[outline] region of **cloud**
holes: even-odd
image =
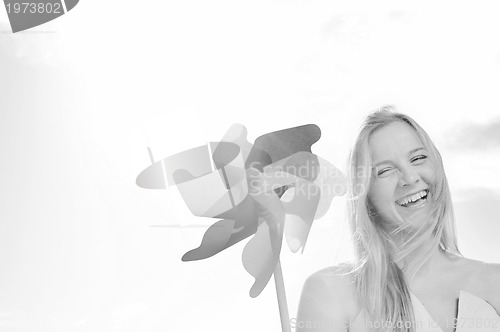
[[[458,193],[454,197],[454,207],[457,225],[459,248],[465,257],[490,262],[500,262],[500,248],[498,242],[498,234],[500,234],[500,225],[498,215],[498,207],[500,204],[500,191],[496,191],[488,188],[477,187]]]
[[[500,148],[500,118],[496,118],[485,123],[465,124],[459,125],[452,129],[446,137],[445,145],[452,150],[464,149],[468,151],[472,150],[479,151],[488,150],[494,148]]]
[[[323,25],[321,34],[324,39],[348,44],[365,42],[382,33],[382,34],[398,27],[400,28],[402,24],[407,24],[413,22],[414,18],[414,14],[409,12],[398,10],[393,11],[375,13],[371,12],[366,12],[344,13],[333,16]]]

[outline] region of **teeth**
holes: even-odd
[[[427,190],[423,190],[419,192],[412,195],[407,196],[402,198],[402,199],[396,201],[397,204],[404,206],[410,203],[414,202],[427,195]]]

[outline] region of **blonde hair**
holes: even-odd
[[[396,263],[402,263],[409,254],[415,257],[402,268],[411,278],[430,257],[438,244],[444,250],[462,256],[458,249],[451,197],[440,154],[428,135],[411,117],[397,112],[394,106],[385,106],[367,115],[349,155],[348,177],[350,181],[348,192],[348,219],[353,236],[356,259],[352,272],[359,301],[364,304],[368,314],[374,319],[384,321],[389,331],[415,331],[416,324],[409,290],[405,276]],[[429,188],[431,193],[431,212],[420,218],[425,218],[429,223],[418,223],[424,226],[409,233],[402,246],[395,242],[393,235],[402,232],[409,227],[400,216],[400,227],[391,232],[382,226],[381,218],[370,204],[369,194],[372,172],[371,158],[368,143],[371,134],[376,130],[388,124],[397,121],[405,122],[414,130],[429,154],[429,161],[433,163],[436,177],[433,185]]]

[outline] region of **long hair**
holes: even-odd
[[[397,112],[393,106],[385,106],[367,115],[349,155],[348,176],[350,183],[348,190],[348,212],[347,216],[353,236],[356,259],[352,271],[358,299],[365,307],[369,316],[376,320],[384,322],[385,330],[414,332],[416,324],[409,289],[405,275],[396,263],[405,263],[402,268],[411,279],[430,257],[438,244],[444,250],[462,256],[458,249],[451,197],[440,154],[428,135],[411,117]],[[370,202],[369,194],[372,175],[372,164],[368,141],[374,131],[388,124],[397,121],[405,122],[413,129],[429,153],[429,162],[433,163],[435,174],[434,184],[429,188],[432,194],[430,200],[431,208],[429,214],[420,216],[424,222],[417,223],[422,227],[409,231],[408,223],[399,215],[399,227],[391,231],[382,226],[381,218]],[[404,237],[403,245],[395,240],[396,233]],[[411,261],[404,260],[412,253]]]

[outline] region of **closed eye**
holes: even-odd
[[[389,168],[380,169],[382,170],[378,171],[377,175],[380,176],[386,173],[392,169],[393,168],[387,167]]]
[[[420,155],[418,156],[417,156],[411,159],[412,164],[413,163],[417,162],[419,164],[424,162],[427,158],[427,156],[425,155]]]
[[[412,158],[411,158],[410,162],[415,165],[419,165],[424,163],[428,157],[427,155],[421,154],[423,155],[418,155]],[[384,177],[388,175],[393,169],[394,171],[394,167],[386,167],[377,171],[377,177]]]

